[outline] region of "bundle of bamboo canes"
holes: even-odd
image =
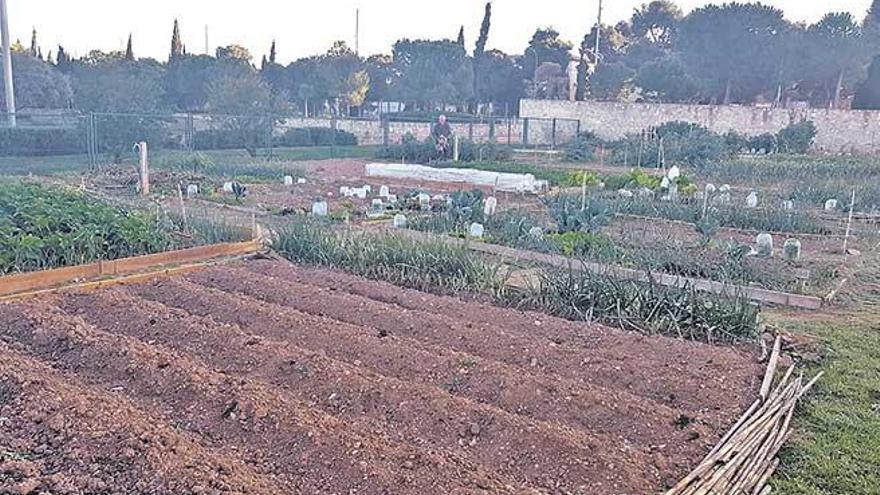
[[[691,473],[665,494],[668,495],[720,495],[724,494],[765,495],[772,491],[767,482],[780,463],[776,456],[789,435],[790,422],[797,402],[820,378],[821,372],[806,384],[802,375],[792,380],[794,365],[790,366],[778,383],[773,387],[781,349],[781,338],[777,337],[762,384],[760,396],[739,420],[725,435],[718,444]]]

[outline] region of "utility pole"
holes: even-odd
[[[601,33],[602,17],[603,5],[602,0],[599,0],[598,16],[596,28],[596,35],[594,51],[595,63],[596,68],[598,68],[600,54],[599,50]]]
[[[356,9],[355,42],[355,51],[356,55],[359,55],[359,8]]]
[[[10,36],[6,0],[0,0],[0,41],[2,44],[4,80],[6,109],[9,127],[16,127],[16,112],[13,81],[11,51]]]

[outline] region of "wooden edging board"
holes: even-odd
[[[660,273],[653,273],[616,266],[576,260],[563,256],[516,249],[498,245],[454,238],[409,230],[398,230],[406,235],[416,238],[446,241],[461,244],[474,251],[502,257],[507,259],[534,262],[556,267],[611,275],[621,279],[645,282],[653,281],[664,286],[679,288],[690,288],[709,293],[732,296],[742,296],[757,302],[813,310],[819,310],[823,304],[822,298],[730,284],[714,281]]]
[[[257,241],[247,241],[245,242],[216,244],[160,253],[106,261],[100,261],[88,264],[42,271],[17,274],[0,277],[0,297],[52,288],[71,283],[130,274],[163,266],[189,264],[209,260],[215,258],[249,254],[260,250],[263,246]]]

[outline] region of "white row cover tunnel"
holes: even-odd
[[[530,174],[503,173],[473,169],[437,168],[420,165],[415,165],[380,163],[366,164],[366,176],[371,177],[377,177],[416,180],[453,183],[464,183],[484,187],[491,187],[498,191],[536,194],[548,188],[548,181],[538,180]]]

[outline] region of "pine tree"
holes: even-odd
[[[465,46],[464,30],[464,26],[461,26],[457,39],[457,44],[458,44],[463,47]]]
[[[261,70],[265,70],[266,69],[268,65],[268,61],[266,56],[264,55],[262,56],[261,65]]]
[[[491,2],[487,2],[485,6],[485,12],[474,52],[474,59],[481,57],[485,53],[491,22]]]
[[[60,71],[64,72],[68,72],[70,68],[72,61],[70,57],[62,46],[59,44],[56,59],[56,66]]]
[[[275,40],[273,40],[270,48],[269,59],[268,58],[269,63],[274,64],[276,63],[276,58],[277,54],[276,49],[276,44]]]
[[[37,32],[34,27],[32,31],[32,36],[31,45],[29,50],[29,54],[33,57],[38,58],[39,50],[37,40]]]
[[[170,56],[172,59],[178,57],[182,56],[184,53],[184,48],[180,37],[179,24],[177,19],[175,19],[173,29],[171,44],[171,52]]]
[[[125,60],[130,61],[134,61],[135,59],[133,51],[133,46],[132,37],[131,33],[128,38],[125,55]]]

